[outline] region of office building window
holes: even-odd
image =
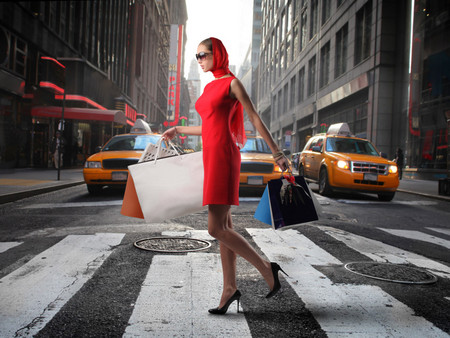
[[[317,32],[318,18],[318,11],[319,13],[318,6],[318,0],[311,0],[311,8],[310,27],[310,34],[309,38],[310,40],[314,37]]]
[[[304,98],[305,79],[305,69],[304,67],[300,69],[298,79],[298,103],[299,103],[303,102]]]
[[[365,59],[369,57],[370,53],[371,33],[372,11],[372,1],[368,1],[356,14],[355,41],[355,65],[359,63]]]
[[[329,19],[331,12],[331,0],[322,0],[322,25]]]
[[[295,75],[291,78],[290,83],[290,96],[289,105],[289,109],[291,109],[294,107],[295,103],[296,85],[296,77]]]
[[[320,75],[319,86],[320,88],[328,84],[329,80],[330,58],[330,42],[328,42],[321,48],[320,59]]]
[[[309,60],[308,65],[308,80],[307,95],[308,97],[312,95],[315,91],[316,82],[315,77],[316,79],[316,56],[314,56]]]
[[[283,90],[283,107],[282,114],[285,114],[288,110],[289,109],[288,106],[289,100],[288,102],[289,94],[289,90],[288,83],[286,83]]]
[[[335,67],[335,78],[339,77],[342,74],[346,72],[347,53],[348,35],[348,24],[346,24],[336,33]]]
[[[301,16],[300,33],[300,51],[304,49],[306,45],[307,39],[307,11],[308,10],[304,9]]]

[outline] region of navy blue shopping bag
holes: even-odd
[[[307,222],[318,220],[318,214],[316,208],[318,204],[308,186],[303,176],[292,176],[288,177],[269,181],[255,213],[254,217],[259,220],[267,224],[272,225],[274,229],[279,229],[286,226],[300,224]],[[281,193],[283,185],[283,180],[285,185],[289,184],[292,191],[287,197]],[[282,201],[282,194],[284,197]]]

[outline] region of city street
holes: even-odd
[[[120,215],[123,191],[110,189],[98,196],[89,195],[84,184],[0,205],[0,337],[76,337],[174,337],[448,337],[450,332],[450,213],[447,201],[398,192],[392,202],[379,202],[376,195],[340,194],[329,198],[316,195],[323,211],[319,221],[275,231],[252,217],[260,200],[257,194],[242,194],[239,207],[231,208],[236,229],[271,261],[276,261],[289,276],[281,275],[282,291],[271,299],[264,299],[269,289],[256,269],[238,257],[238,288],[242,293],[240,314],[236,312],[236,302],[231,306],[225,316],[210,315],[207,310],[218,305],[221,292],[222,278],[218,243],[207,234],[207,213],[203,212],[157,224],[146,224],[141,220]],[[398,271],[405,265],[429,272],[438,278],[436,282],[421,284],[420,273],[405,272],[406,283],[393,282],[386,275],[381,279],[370,278],[350,271],[344,266],[350,262],[394,263],[389,266]],[[210,247],[200,251],[185,253],[164,253],[139,249],[133,245],[137,241],[159,236],[193,238],[210,242]]]

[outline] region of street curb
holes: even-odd
[[[17,201],[18,200],[34,196],[41,194],[59,190],[67,188],[78,185],[85,184],[84,179],[83,181],[79,181],[57,185],[46,187],[18,192],[2,195],[0,195],[0,204],[4,204]]]
[[[406,190],[401,189],[397,189],[398,192],[400,192],[412,194],[418,195],[430,198],[437,199],[445,201],[450,202],[450,197],[429,194]]]

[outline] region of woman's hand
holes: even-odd
[[[168,141],[166,140],[171,140],[177,135],[177,131],[176,127],[173,127],[165,131],[162,135],[162,139]]]
[[[279,166],[282,171],[286,171],[287,170],[291,171],[289,161],[286,157],[285,155],[284,155],[275,160],[278,166]]]

